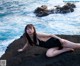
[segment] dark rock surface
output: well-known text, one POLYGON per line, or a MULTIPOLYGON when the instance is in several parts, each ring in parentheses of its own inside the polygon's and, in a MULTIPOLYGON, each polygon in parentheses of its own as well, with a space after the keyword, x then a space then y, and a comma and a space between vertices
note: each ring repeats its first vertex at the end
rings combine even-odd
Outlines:
POLYGON ((55 6, 55 10, 54 8, 52 9, 48 9, 47 5, 43 5, 39 7, 38 7, 34 10, 34 14, 39 17, 48 16, 46 15, 52 14, 56 14, 61 13, 59 14, 64 14, 72 12, 74 12, 74 8, 76 8, 76 5, 72 3, 67 3, 61 7, 60 5, 55 6))
MULTIPOLYGON (((17 50, 23 47, 26 42, 26 40, 25 36, 24 36, 20 37, 20 38, 15 40, 10 44, 9 45, 6 50, 5 52, 0 59, 6 59, 7 61, 7 66, 80 66, 80 50, 79 49, 74 51, 75 52, 66 52, 59 55, 55 57, 51 58, 47 58, 45 55, 47 49, 45 48, 35 46, 31 46, 29 45, 27 49, 26 47, 26 50, 22 52, 17 52, 17 50)), ((59 36, 66 39, 71 41, 80 43, 80 35, 57 35, 59 36)))

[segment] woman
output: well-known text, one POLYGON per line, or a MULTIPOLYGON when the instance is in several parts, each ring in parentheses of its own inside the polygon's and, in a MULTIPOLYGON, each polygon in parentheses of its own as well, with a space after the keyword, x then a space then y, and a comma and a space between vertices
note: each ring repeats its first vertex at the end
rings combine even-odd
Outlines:
POLYGON ((47 53, 46 51, 46 56, 49 57, 53 57, 60 54, 64 52, 70 51, 74 51, 72 50, 80 48, 80 44, 79 43, 75 43, 61 38, 55 35, 49 35, 36 33, 35 27, 31 24, 28 24, 25 28, 25 33, 24 34, 26 35, 27 41, 25 42, 27 42, 24 46, 23 48, 19 49, 18 48, 18 52, 24 51, 25 49, 26 47, 27 49, 28 44, 32 45, 33 46, 34 45, 43 47, 48 48, 47 53))

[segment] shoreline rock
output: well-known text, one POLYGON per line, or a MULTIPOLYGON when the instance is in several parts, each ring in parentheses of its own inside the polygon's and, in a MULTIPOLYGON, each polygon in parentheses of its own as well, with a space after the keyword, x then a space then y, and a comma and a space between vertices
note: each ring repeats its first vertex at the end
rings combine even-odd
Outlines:
MULTIPOLYGON (((29 45, 27 49, 26 47, 26 50, 22 52, 17 52, 17 50, 24 46, 25 42, 26 44, 26 40, 25 36, 21 36, 20 38, 15 40, 10 44, 9 45, 6 50, 5 52, 0 59, 1 60, 2 59, 6 59, 7 61, 7 66, 55 66, 53 65, 58 66, 80 66, 80 50, 76 50, 73 52, 66 52, 59 55, 55 57, 51 58, 47 58, 45 55, 45 53, 47 49, 45 48, 40 47, 36 46, 31 46, 29 45)), ((80 43, 80 35, 58 35, 59 37, 75 42, 80 43)))

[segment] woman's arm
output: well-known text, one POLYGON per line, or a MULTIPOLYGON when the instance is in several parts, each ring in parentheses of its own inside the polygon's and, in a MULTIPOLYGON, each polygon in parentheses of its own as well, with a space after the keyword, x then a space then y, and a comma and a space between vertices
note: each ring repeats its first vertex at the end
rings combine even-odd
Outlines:
POLYGON ((41 37, 45 38, 46 37, 51 37, 51 35, 43 33, 37 33, 38 36, 41 37))
POLYGON ((28 41, 21 49, 18 49, 18 52, 21 52, 25 50, 28 45, 28 41))
POLYGON ((53 37, 59 39, 63 39, 55 35, 50 35, 53 37))
POLYGON ((22 49, 25 50, 26 47, 27 49, 28 44, 27 42, 23 47, 22 49))
POLYGON ((36 34, 40 37, 46 38, 44 37, 50 37, 48 38, 53 37, 58 39, 62 39, 61 38, 55 35, 48 34, 42 33, 38 33, 36 34))

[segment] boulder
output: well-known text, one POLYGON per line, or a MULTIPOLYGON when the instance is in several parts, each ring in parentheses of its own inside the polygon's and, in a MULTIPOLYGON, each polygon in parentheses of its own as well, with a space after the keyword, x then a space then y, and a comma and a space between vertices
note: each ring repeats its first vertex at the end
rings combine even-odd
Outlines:
POLYGON ((59 6, 55 6, 55 10, 54 8, 52 9, 47 9, 49 8, 45 5, 40 6, 42 7, 37 7, 34 11, 35 15, 39 17, 48 16, 46 15, 52 14, 56 14, 54 13, 58 14, 56 13, 64 14, 72 12, 74 12, 74 8, 76 8, 76 5, 72 3, 66 3, 66 4, 62 6, 62 7, 58 5, 59 6))
MULTIPOLYGON (((74 51, 75 52, 69 52, 71 51, 63 53, 57 56, 50 58, 46 57, 45 52, 46 54, 47 49, 42 47, 28 45, 28 46, 25 51, 21 52, 16 51, 21 48, 25 45, 26 41, 26 37, 25 36, 21 36, 20 38, 15 40, 10 44, 9 45, 6 50, 4 54, 1 56, 0 60, 3 59, 7 60, 7 66, 80 66, 80 50, 79 49, 74 51)), ((80 35, 57 35, 60 37, 71 41, 80 43, 80 35)))

